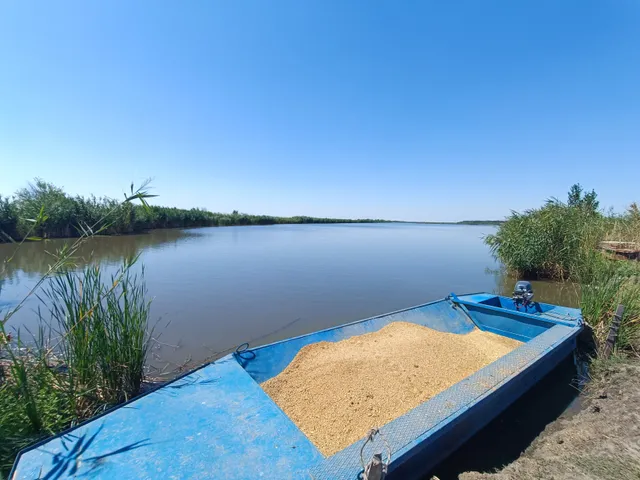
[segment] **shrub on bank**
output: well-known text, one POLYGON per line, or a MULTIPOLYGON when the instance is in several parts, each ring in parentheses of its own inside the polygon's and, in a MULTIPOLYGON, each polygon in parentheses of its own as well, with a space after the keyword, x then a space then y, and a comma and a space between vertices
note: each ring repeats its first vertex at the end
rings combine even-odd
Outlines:
POLYGON ((590 254, 595 250, 604 233, 602 215, 596 211, 569 205, 554 199, 547 202, 542 208, 529 210, 522 213, 515 212, 500 226, 495 234, 487 236, 485 240, 496 257, 510 270, 526 277, 566 279, 578 273, 590 254))

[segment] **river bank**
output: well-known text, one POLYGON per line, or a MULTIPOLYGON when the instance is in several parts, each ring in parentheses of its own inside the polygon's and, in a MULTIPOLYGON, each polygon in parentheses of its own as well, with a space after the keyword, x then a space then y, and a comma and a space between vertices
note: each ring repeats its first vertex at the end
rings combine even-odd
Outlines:
POLYGON ((493 480, 538 479, 572 480, 578 478, 588 480, 606 479, 637 480, 640 476, 640 385, 637 381, 640 370, 640 358, 615 358, 607 361, 597 361, 592 364, 592 380, 581 395, 581 409, 576 415, 563 415, 546 427, 516 461, 493 473, 466 472, 460 475, 459 480, 493 480))

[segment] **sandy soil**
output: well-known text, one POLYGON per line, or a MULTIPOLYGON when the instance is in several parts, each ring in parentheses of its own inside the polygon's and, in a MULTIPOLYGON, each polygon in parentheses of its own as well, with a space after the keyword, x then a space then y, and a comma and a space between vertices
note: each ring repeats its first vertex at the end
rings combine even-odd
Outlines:
POLYGON ((331 455, 360 439, 372 428, 382 426, 516 348, 520 342, 479 330, 463 335, 441 332, 411 323, 394 322, 376 332, 365 334, 334 343, 321 342, 304 347, 282 373, 262 384, 263 388, 319 449, 325 455, 331 455))

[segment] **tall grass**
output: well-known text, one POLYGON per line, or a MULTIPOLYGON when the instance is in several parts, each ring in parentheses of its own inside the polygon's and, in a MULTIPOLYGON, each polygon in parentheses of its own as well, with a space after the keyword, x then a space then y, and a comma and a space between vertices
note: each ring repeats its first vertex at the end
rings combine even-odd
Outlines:
POLYGON ((634 201, 623 215, 609 215, 606 219, 606 228, 605 239, 609 240, 635 243, 640 246, 640 209, 634 201))
POLYGON ((599 268, 598 255, 599 244, 604 240, 610 240, 640 243, 640 210, 634 202, 624 214, 618 215, 612 213, 604 214, 597 210, 596 194, 592 191, 583 196, 580 185, 574 185, 569 193, 567 203, 554 199, 548 200, 542 208, 528 210, 523 213, 513 212, 494 234, 486 236, 485 241, 490 247, 492 252, 510 271, 526 277, 586 281, 590 274, 590 269, 599 268))
POLYGON ((570 206, 557 200, 550 200, 542 208, 529 210, 522 213, 513 212, 506 222, 501 225, 495 234, 487 236, 485 240, 494 254, 508 269, 524 277, 567 279, 578 273, 588 261, 592 252, 596 249, 605 232, 603 219, 598 213, 577 207, 570 206))
POLYGON ((0 385, 0 473, 8 472, 18 451, 43 437, 60 431, 70 425, 75 418, 70 394, 64 381, 55 371, 43 355, 44 350, 38 347, 34 348, 28 347, 18 340, 16 346, 17 353, 9 360, 5 379, 0 385))
POLYGON ((51 279, 40 298, 49 310, 49 317, 41 316, 39 331, 28 345, 19 336, 13 343, 4 345, 5 379, 0 385, 0 471, 8 469, 19 449, 40 438, 56 433, 76 422, 90 417, 103 408, 125 401, 139 394, 144 376, 144 368, 151 340, 151 330, 149 326, 149 305, 144 279, 144 269, 139 273, 132 272, 135 259, 126 262, 118 272, 106 278, 99 267, 91 266, 78 273, 68 271, 51 279))
POLYGON ((599 255, 599 257, 593 257, 593 263, 588 270, 588 274, 582 277, 581 288, 580 305, 584 319, 593 328, 594 336, 599 353, 602 353, 617 306, 621 303, 625 308, 617 338, 616 351, 630 351, 636 354, 640 341, 640 284, 638 280, 640 268, 634 263, 617 260, 611 260, 599 255))
POLYGON ((81 275, 69 272, 54 278, 45 293, 45 303, 48 307, 51 320, 50 327, 61 340, 58 345, 61 357, 69 370, 69 379, 78 385, 77 389, 94 390, 100 400, 110 404, 125 401, 138 394, 143 376, 151 332, 148 328, 149 307, 144 279, 144 267, 139 275, 131 273, 132 261, 127 261, 119 272, 105 281, 99 266, 87 266, 81 275))

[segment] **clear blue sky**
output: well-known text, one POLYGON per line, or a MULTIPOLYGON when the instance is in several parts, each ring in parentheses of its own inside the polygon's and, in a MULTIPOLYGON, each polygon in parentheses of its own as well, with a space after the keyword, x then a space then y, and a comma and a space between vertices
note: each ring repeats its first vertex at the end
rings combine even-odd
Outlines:
POLYGON ((19 0, 0 3, 0 193, 11 193, 36 176, 63 186, 71 193, 117 196, 132 182, 153 176, 159 204, 259 213, 425 220, 453 220, 503 217, 511 210, 537 206, 548 196, 563 196, 574 181, 597 190, 602 204, 620 210, 637 198, 640 169, 640 1, 572 1, 302 1, 39 1, 19 0))

